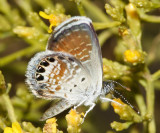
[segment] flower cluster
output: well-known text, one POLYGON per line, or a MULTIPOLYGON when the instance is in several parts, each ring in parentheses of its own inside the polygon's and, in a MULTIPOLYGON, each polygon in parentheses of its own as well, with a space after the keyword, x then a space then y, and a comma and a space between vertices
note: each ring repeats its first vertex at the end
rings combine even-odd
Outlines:
POLYGON ((12 127, 7 127, 4 129, 4 133, 23 133, 23 131, 21 127, 18 122, 13 122, 12 125, 12 127))
POLYGON ((48 33, 51 33, 52 32, 52 28, 57 26, 68 18, 68 17, 63 14, 57 14, 59 15, 51 14, 49 15, 42 11, 40 11, 39 14, 41 17, 49 20, 50 24, 49 28, 48 33))
POLYGON ((117 98, 119 99, 114 99, 115 102, 112 102, 111 105, 113 106, 115 113, 116 113, 121 117, 119 118, 126 121, 125 123, 117 122, 115 121, 111 123, 111 127, 118 131, 120 131, 127 128, 132 124, 134 123, 132 122, 138 123, 142 122, 142 117, 137 114, 137 112, 136 112, 128 105, 122 102, 121 99, 117 98))
POLYGON ((57 121, 56 118, 50 118, 52 119, 48 119, 46 122, 46 123, 43 128, 43 133, 63 133, 63 132, 58 130, 57 128, 58 124, 55 122, 57 121))
POLYGON ((83 119, 82 117, 85 115, 83 113, 79 114, 76 112, 76 110, 71 109, 71 110, 67 116, 66 114, 66 118, 68 125, 67 131, 70 133, 79 133, 81 130, 80 124, 81 126, 83 119))
POLYGON ((124 60, 127 62, 131 63, 135 63, 142 62, 142 58, 143 59, 141 55, 141 52, 140 52, 136 50, 126 50, 124 53, 124 60))
POLYGON ((119 115, 122 120, 132 121, 137 122, 141 122, 142 120, 142 118, 128 105, 124 103, 119 99, 114 99, 115 102, 112 102, 111 104, 113 107, 115 112, 119 115))

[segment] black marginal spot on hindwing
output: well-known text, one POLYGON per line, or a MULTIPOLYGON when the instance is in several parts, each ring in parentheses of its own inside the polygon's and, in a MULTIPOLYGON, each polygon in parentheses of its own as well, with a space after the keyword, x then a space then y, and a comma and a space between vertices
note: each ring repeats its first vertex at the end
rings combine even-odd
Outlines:
POLYGON ((47 60, 51 62, 54 62, 56 60, 52 57, 47 57, 47 60))
POLYGON ((44 60, 40 62, 40 65, 47 66, 50 64, 45 60, 44 60))
POLYGON ((43 80, 45 78, 40 74, 36 74, 36 80, 39 81, 43 80))
POLYGON ((37 92, 39 95, 43 95, 43 91, 41 90, 37 90, 37 92))
POLYGON ((82 83, 85 79, 84 76, 81 80, 82 83))
POLYGON ((70 92, 72 92, 72 89, 70 89, 70 92))
POLYGON ((66 59, 64 57, 60 56, 58 56, 58 59, 62 60, 66 59))
POLYGON ((74 85, 74 87, 77 87, 77 85, 74 85))
POLYGON ((74 59, 73 59, 69 57, 68 59, 73 62, 74 62, 74 59))
POLYGON ((39 88, 42 89, 46 89, 44 88, 48 85, 44 84, 39 84, 39 88))
POLYGON ((45 71, 45 69, 43 67, 39 66, 38 67, 36 71, 40 73, 46 72, 45 71))

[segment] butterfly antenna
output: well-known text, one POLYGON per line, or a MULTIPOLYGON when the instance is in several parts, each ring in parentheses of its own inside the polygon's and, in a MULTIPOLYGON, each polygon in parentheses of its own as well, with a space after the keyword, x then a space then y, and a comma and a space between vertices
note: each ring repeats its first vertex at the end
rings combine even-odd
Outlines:
MULTIPOLYGON (((133 106, 132 105, 129 101, 128 103, 128 101, 121 93, 114 89, 114 84, 113 83, 117 84, 123 88, 128 90, 128 88, 115 81, 109 80, 103 82, 104 84, 104 88, 106 93, 107 92, 106 94, 111 93, 112 90, 114 92, 122 99, 133 109, 139 114, 141 113, 133 106)), ((115 98, 116 98, 113 93, 112 92, 112 96, 115 98)))
POLYGON ((103 81, 105 82, 114 83, 118 85, 127 90, 129 89, 125 86, 124 86, 118 82, 116 81, 110 80, 106 80, 108 81, 103 81))

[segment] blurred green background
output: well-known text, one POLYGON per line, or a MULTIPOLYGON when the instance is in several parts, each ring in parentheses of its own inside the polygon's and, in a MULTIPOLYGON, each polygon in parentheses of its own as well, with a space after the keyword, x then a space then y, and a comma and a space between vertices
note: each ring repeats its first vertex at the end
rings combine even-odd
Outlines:
MULTIPOLYGON (((77 16, 85 14, 87 17, 91 18, 94 23, 94 26, 98 35, 99 40, 102 47, 102 54, 103 58, 107 58, 109 60, 117 62, 130 68, 129 72, 133 72, 132 69, 136 69, 139 73, 138 74, 144 73, 143 69, 140 69, 138 66, 142 67, 147 66, 151 74, 157 72, 160 68, 160 1, 156 0, 148 1, 150 0, 129 0, 131 1, 123 0, 117 0, 117 6, 114 1, 100 0, 57 0, 0 0, 0 67, 5 79, 5 85, 8 86, 7 83, 11 83, 11 87, 10 91, 5 87, 1 87, 2 92, 0 97, 0 120, 1 118, 0 127, 3 128, 6 126, 10 126, 12 121, 8 116, 8 112, 6 110, 5 104, 2 97, 6 91, 9 91, 10 100, 14 108, 17 119, 20 122, 25 121, 29 121, 36 127, 38 126, 42 128, 45 122, 40 122, 39 119, 43 112, 47 109, 51 102, 35 98, 29 91, 25 83, 25 73, 28 62, 35 53, 45 50, 46 43, 49 36, 48 30, 49 24, 48 20, 41 18, 38 13, 47 9, 45 13, 61 14, 73 16, 77 16), (141 47, 147 54, 144 58, 144 62, 138 62, 135 66, 131 63, 126 63, 123 59, 123 47, 118 47, 118 43, 119 45, 121 40, 125 42, 124 36, 119 34, 119 29, 126 27, 123 29, 128 29, 133 28, 126 22, 129 21, 124 7, 129 4, 129 2, 134 4, 138 10, 138 14, 142 14, 142 12, 148 15, 156 17, 152 20, 148 17, 150 20, 146 19, 143 15, 138 17, 138 21, 141 25, 139 29, 142 33, 141 42, 141 47), (126 19, 121 21, 120 17, 115 18, 110 14, 117 15, 118 12, 114 12, 114 10, 109 9, 106 13, 105 4, 110 4, 111 8, 118 7, 119 14, 126 19), (120 51, 121 56, 119 56, 117 50, 120 51), (96 22, 101 23, 99 27, 96 22), (25 29, 25 27, 30 27, 29 29, 25 29), (17 28, 18 26, 22 26, 21 28, 17 28), (108 24, 103 26, 104 23, 108 24), (119 11, 121 8, 122 12, 119 11), (116 23, 112 22, 116 21, 116 23)), ((125 120, 120 120, 118 115, 114 113, 113 107, 106 107, 109 106, 98 103, 96 107, 88 114, 82 127, 82 133, 108 133, 117 132, 109 125, 114 121, 123 121, 125 120)), ((155 97, 154 114, 155 116, 156 132, 160 132, 160 113, 159 115, 160 107, 160 80, 154 83, 155 97)), ((143 123, 134 123, 127 129, 120 132, 140 133, 143 132, 148 132, 148 129, 145 129, 143 123)), ((58 128, 66 132, 67 125, 65 121, 65 115, 69 112, 69 109, 56 117, 58 120, 58 128)), ((122 77, 126 74, 123 74, 114 79, 112 75, 106 76, 114 80, 120 81, 123 85, 128 85, 127 81, 122 77)), ((146 91, 143 86, 139 84, 137 88, 139 93, 143 98, 146 103, 146 91)), ((138 79, 133 79, 131 87, 137 84, 138 79)), ((133 46, 127 43, 128 47, 124 49, 129 49, 133 46)), ((1 128, 0 132, 4 132, 1 128)), ((127 77, 131 76, 128 73, 127 77)), ((83 106, 80 110, 83 110, 83 106)))

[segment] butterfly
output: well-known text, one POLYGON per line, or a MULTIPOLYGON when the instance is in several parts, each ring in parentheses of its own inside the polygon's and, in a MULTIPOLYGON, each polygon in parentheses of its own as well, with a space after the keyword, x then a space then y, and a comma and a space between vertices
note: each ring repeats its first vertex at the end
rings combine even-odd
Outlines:
POLYGON ((108 84, 103 87, 103 83, 102 78, 103 74, 102 63, 102 56, 100 47, 96 33, 93 27, 92 22, 89 18, 85 17, 76 16, 69 19, 63 22, 55 28, 53 33, 50 37, 47 44, 46 51, 38 53, 32 58, 28 65, 26 75, 27 79, 26 82, 29 86, 32 93, 37 97, 50 100, 59 99, 59 101, 50 107, 42 116, 41 120, 44 120, 54 116, 73 106, 74 106, 74 109, 82 105, 88 106, 89 107, 85 114, 84 119, 88 112, 90 112, 95 106, 95 101, 100 100, 103 102, 114 101, 104 96, 113 88, 113 84, 108 84))

